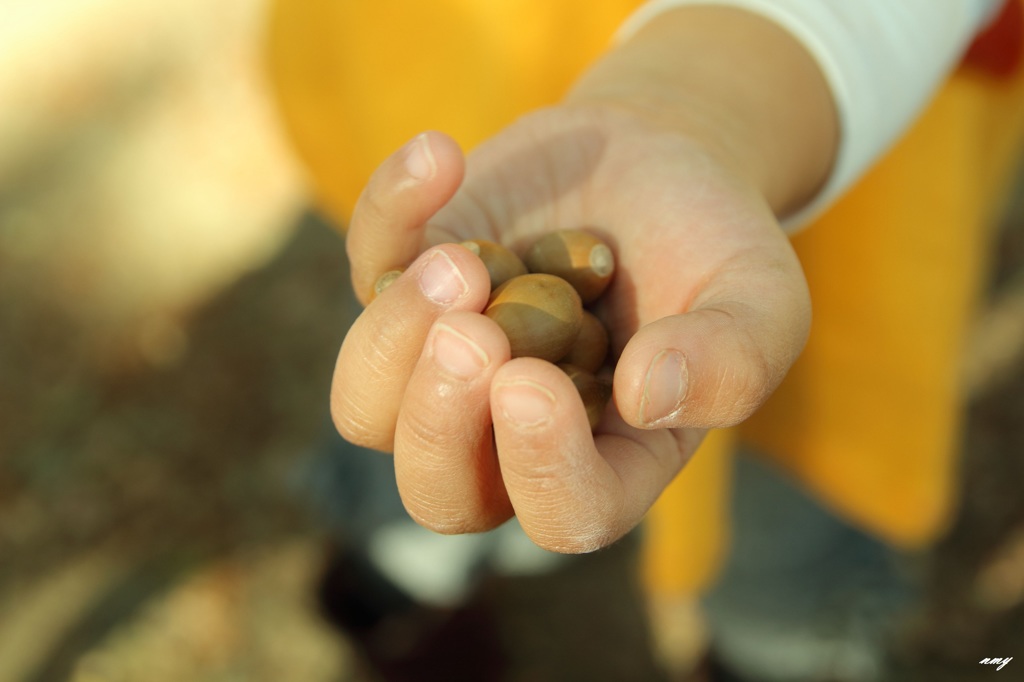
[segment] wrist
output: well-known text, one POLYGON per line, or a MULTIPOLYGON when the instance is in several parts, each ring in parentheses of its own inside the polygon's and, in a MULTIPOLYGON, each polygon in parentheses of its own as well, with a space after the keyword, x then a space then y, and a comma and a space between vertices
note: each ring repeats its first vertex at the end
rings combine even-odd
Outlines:
POLYGON ((759 190, 780 218, 804 206, 828 178, 838 146, 838 120, 830 90, 816 63, 797 40, 771 21, 740 9, 713 6, 685 6, 662 13, 601 59, 580 79, 565 100, 570 104, 623 110, 662 129, 678 133, 694 141, 759 190))

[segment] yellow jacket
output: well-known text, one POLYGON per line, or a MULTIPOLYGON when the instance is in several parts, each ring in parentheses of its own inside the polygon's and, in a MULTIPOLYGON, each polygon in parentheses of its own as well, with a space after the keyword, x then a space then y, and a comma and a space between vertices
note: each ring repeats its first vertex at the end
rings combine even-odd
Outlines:
MULTIPOLYGON (((961 421, 959 369, 964 336, 984 274, 989 229, 1013 168, 1024 129, 1024 72, 1001 78, 963 68, 954 75, 912 130, 847 196, 794 239, 811 287, 815 317, 809 345, 778 392, 756 416, 736 431, 714 433, 648 517, 647 579, 652 590, 681 592, 699 589, 713 576, 726 544, 730 450, 739 436, 800 480, 822 503, 864 529, 902 547, 922 546, 943 531, 955 507, 957 451, 961 421)), ((640 0, 435 0, 425 3, 395 1, 278 0, 271 10, 268 37, 269 72, 285 122, 324 208, 343 224, 371 171, 403 142, 425 129, 444 130, 469 149, 528 110, 557 102, 582 70, 607 48, 614 31, 640 0)))

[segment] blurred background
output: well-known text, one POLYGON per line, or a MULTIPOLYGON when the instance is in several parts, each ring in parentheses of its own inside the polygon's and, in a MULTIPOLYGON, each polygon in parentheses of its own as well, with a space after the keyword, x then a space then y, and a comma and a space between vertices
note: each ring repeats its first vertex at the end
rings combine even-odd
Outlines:
MULTIPOLYGON (((325 561, 326 533, 302 502, 301 466, 326 430, 328 387, 336 349, 357 309, 346 291, 342 238, 312 210, 301 171, 281 131, 261 68, 265 0, 89 0, 0 0, 0 682, 67 680, 368 680, 353 646, 322 620, 313 590, 325 561)), ((1024 660, 1024 202, 1009 208, 993 248, 994 276, 965 361, 969 426, 964 445, 965 501, 952 532, 921 561, 917 575, 924 603, 907 616, 887 655, 894 679, 967 680, 992 672, 976 665, 982 657, 1019 656, 1003 674, 1008 680, 1024 660)), ((643 641, 629 642, 633 670, 651 670, 650 658, 684 676, 703 627, 688 603, 658 608, 643 641)), ((578 573, 548 583, 524 581, 490 604, 509 623, 519 622, 580 579, 578 573)), ((582 567, 595 589, 641 599, 628 591, 634 554, 611 552, 582 567)), ((573 679, 563 674, 548 678, 536 658, 517 679, 573 679)), ((619 640, 581 645, 594 657, 625 645, 619 640)), ((534 657, 542 649, 509 635, 509 640, 534 657)))

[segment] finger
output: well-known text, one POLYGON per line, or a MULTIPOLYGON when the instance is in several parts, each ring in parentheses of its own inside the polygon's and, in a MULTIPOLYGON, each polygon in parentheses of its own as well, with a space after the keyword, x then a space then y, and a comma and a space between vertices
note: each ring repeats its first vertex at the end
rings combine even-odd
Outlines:
POLYGON ((779 300, 760 307, 731 301, 709 304, 690 312, 659 319, 641 328, 625 346, 615 370, 614 391, 617 408, 628 423, 639 428, 684 427, 714 428, 735 425, 750 416, 773 392, 799 354, 806 340, 810 322, 810 307, 807 298, 798 295, 783 302, 779 300))
POLYGON ((464 174, 464 157, 456 142, 446 135, 431 131, 419 135, 390 157, 374 172, 355 207, 346 239, 346 246, 354 290, 364 305, 370 300, 374 282, 383 272, 405 266, 427 247, 424 235, 425 224, 456 192, 464 174))
POLYGON ((490 280, 484 264, 466 248, 452 244, 446 244, 428 250, 400 277, 368 306, 352 325, 344 340, 336 363, 331 394, 331 411, 336 426, 343 437, 357 445, 387 451, 392 449, 397 416, 407 384, 420 355, 430 328, 441 314, 449 310, 482 310, 489 296, 490 280))
POLYGON ((395 437, 395 466, 399 492, 410 515, 423 526, 442 533, 460 533, 484 531, 499 525, 512 516, 512 509, 503 485, 493 445, 489 391, 494 372, 511 357, 508 340, 498 325, 484 315, 463 311, 445 313, 434 325, 407 388, 398 419, 395 437))
POLYGON ((635 527, 696 446, 698 435, 691 434, 681 441, 678 433, 668 430, 646 432, 628 428, 610 409, 596 436, 592 435, 582 402, 568 377, 553 365, 533 358, 519 358, 506 363, 497 371, 492 386, 491 411, 503 480, 521 526, 537 545, 556 552, 577 553, 592 551, 609 545, 635 527))

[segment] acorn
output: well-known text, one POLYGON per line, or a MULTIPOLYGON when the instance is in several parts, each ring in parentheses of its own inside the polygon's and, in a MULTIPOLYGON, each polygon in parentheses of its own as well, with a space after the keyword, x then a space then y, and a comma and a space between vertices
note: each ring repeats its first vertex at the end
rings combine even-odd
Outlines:
POLYGON ((596 377, 591 373, 571 364, 561 363, 557 366, 569 376, 580 395, 584 405, 590 426, 592 430, 598 425, 611 397, 611 385, 607 382, 596 377))
POLYGON ((580 332, 575 342, 567 354, 560 362, 576 366, 588 372, 595 373, 603 365, 607 355, 609 346, 609 335, 603 323, 589 311, 584 310, 580 332))
POLYGON ((614 257, 610 249, 604 242, 587 232, 580 230, 560 230, 545 235, 532 245, 522 260, 531 273, 546 273, 556 275, 566 280, 576 289, 585 305, 594 301, 604 292, 611 280, 614 272, 614 257))
POLYGON ((528 270, 518 256, 507 248, 497 243, 487 240, 475 239, 461 242, 461 246, 467 248, 482 260, 487 269, 493 290, 508 280, 514 277, 527 274, 528 270))
POLYGON ((582 325, 583 312, 580 297, 570 284, 558 277, 548 274, 527 274, 510 279, 493 291, 484 314, 496 322, 508 337, 513 358, 527 356, 556 362, 566 355, 576 340, 582 325))
POLYGON ((405 268, 397 268, 386 272, 379 276, 375 283, 371 293, 370 302, 378 296, 398 278, 404 272, 405 268))

